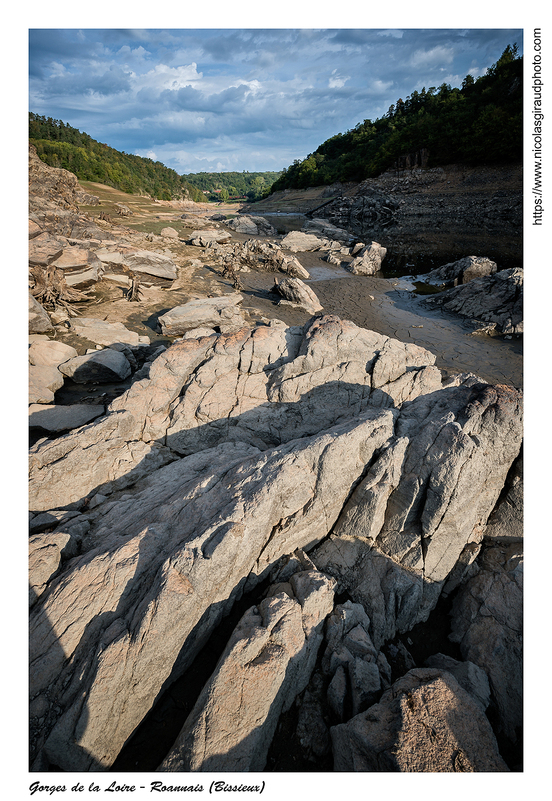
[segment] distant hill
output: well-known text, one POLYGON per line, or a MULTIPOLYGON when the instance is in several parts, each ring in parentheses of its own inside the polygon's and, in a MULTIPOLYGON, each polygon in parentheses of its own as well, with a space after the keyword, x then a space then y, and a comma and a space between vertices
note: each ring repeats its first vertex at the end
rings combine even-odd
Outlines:
POLYGON ((327 140, 304 160, 296 160, 272 185, 271 192, 291 188, 304 188, 331 184, 340 181, 359 181, 374 177, 391 168, 406 169, 416 166, 436 166, 453 163, 465 163, 471 165, 515 162, 522 160, 522 113, 523 59, 517 54, 517 46, 509 45, 498 60, 478 80, 467 74, 460 88, 453 88, 448 84, 412 92, 406 99, 398 99, 383 117, 372 122, 369 118, 343 134, 338 134, 327 140))
POLYGON ((131 194, 145 194, 161 200, 188 199, 198 202, 235 199, 255 201, 269 194, 272 183, 280 176, 282 172, 248 172, 204 173, 181 175, 157 161, 115 150, 62 121, 30 112, 29 117, 29 140, 35 145, 40 159, 50 166, 63 168, 72 172, 81 180, 99 182, 131 194))
POLYGON ((99 142, 62 121, 38 115, 31 112, 29 116, 29 139, 35 146, 40 159, 50 166, 64 168, 75 174, 79 180, 99 182, 128 193, 148 195, 161 200, 186 199, 197 201, 205 201, 205 196, 201 190, 189 183, 180 175, 160 162, 118 151, 105 144, 99 142))
POLYGON ((221 196, 224 200, 241 199, 246 199, 253 202, 267 196, 274 181, 280 177, 282 171, 274 172, 244 172, 227 172, 211 173, 203 172, 181 176, 192 185, 206 192, 208 196, 221 196))

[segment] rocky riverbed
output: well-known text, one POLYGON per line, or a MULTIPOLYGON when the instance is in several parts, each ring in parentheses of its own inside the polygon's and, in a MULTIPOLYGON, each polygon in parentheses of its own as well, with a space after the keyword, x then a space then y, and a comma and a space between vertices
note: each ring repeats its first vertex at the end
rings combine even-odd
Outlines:
POLYGON ((43 166, 30 152, 30 433, 30 705, 31 771, 257 772, 261 771, 500 772, 521 770, 522 690, 522 320, 518 319, 523 275, 490 259, 453 262, 438 281, 430 276, 385 277, 386 246, 326 220, 295 215, 290 225, 220 207, 162 204, 94 186, 80 187, 73 175, 43 166))

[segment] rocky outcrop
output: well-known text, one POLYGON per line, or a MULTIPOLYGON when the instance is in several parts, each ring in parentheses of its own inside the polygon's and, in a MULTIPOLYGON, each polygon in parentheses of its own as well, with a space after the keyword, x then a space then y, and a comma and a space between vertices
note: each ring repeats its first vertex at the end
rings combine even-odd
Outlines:
POLYGON ((245 585, 253 587, 282 556, 318 542, 332 527, 353 483, 361 476, 366 461, 389 436, 393 426, 392 411, 367 410, 355 421, 336 426, 329 432, 262 452, 243 444, 223 445, 179 460, 148 476, 142 490, 125 504, 115 503, 109 511, 101 506, 88 534, 89 549, 55 578, 40 604, 35 606, 32 623, 31 690, 37 709, 48 698, 49 718, 36 732, 36 748, 43 744, 51 761, 66 770, 104 769, 109 766, 130 734, 151 706, 179 657, 178 670, 188 666, 219 620, 245 585))
POLYGON ((29 144, 29 194, 31 198, 37 198, 76 212, 78 208, 78 181, 75 175, 66 170, 47 166, 38 156, 35 145, 29 144))
MULTIPOLYGON (((101 419, 31 450, 31 509, 45 512, 69 506, 78 513, 52 531, 52 544, 38 539, 33 564, 45 564, 32 582, 32 749, 65 770, 108 769, 163 687, 190 665, 216 625, 243 591, 253 589, 284 557, 299 548, 309 550, 314 570, 336 580, 338 592, 347 591, 353 602, 328 626, 322 666, 330 683, 327 700, 345 718, 347 709, 362 714, 390 684, 391 672, 380 647, 398 632, 425 618, 467 544, 478 542, 521 441, 519 394, 468 379, 444 389, 430 354, 331 317, 316 319, 303 328, 288 329, 283 324, 179 341, 148 367, 148 378, 138 380, 101 419)), ((258 765, 255 754, 266 754, 278 711, 306 685, 288 682, 269 641, 278 644, 282 658, 291 665, 303 646, 292 643, 305 632, 305 612, 311 607, 296 588, 265 602, 261 620, 254 611, 231 641, 217 676, 209 682, 170 761, 209 770, 214 765, 258 765), (253 709, 272 709, 269 684, 280 699, 258 732, 246 714, 234 745, 220 757, 218 738, 233 694, 222 692, 240 672, 238 653, 256 650, 266 681, 267 697, 259 698, 253 709), (201 756, 203 731, 212 746, 201 756), (286 638, 287 620, 295 620, 286 638)), ((244 672, 254 697, 259 676, 244 672)))
POLYGON ((499 730, 513 744, 519 743, 523 717, 523 654, 522 641, 523 619, 522 609, 523 563, 522 547, 519 542, 507 546, 491 545, 485 548, 477 562, 476 574, 463 585, 453 603, 451 639, 459 644, 464 659, 469 660, 484 669, 488 675, 499 724, 499 730))
POLYGON ((290 277, 276 282, 272 291, 280 295, 284 300, 278 303, 288 303, 300 307, 312 315, 322 311, 322 306, 313 289, 299 279, 290 277))
POLYGON ((130 246, 120 245, 113 247, 103 247, 96 250, 95 254, 104 265, 112 269, 123 266, 132 272, 143 273, 171 280, 177 278, 177 267, 171 258, 165 254, 153 251, 145 250, 130 246))
POLYGON ((226 221, 226 225, 233 230, 239 233, 246 234, 250 236, 272 236, 276 235, 276 231, 268 221, 262 217, 258 216, 239 215, 236 217, 226 221))
POLYGON ((371 242, 370 245, 364 247, 354 259, 347 265, 347 269, 355 275, 373 275, 379 271, 383 260, 388 250, 376 242, 371 242))
POLYGON ((518 334, 523 333, 523 268, 513 268, 500 271, 488 276, 473 279, 468 283, 426 298, 425 303, 432 306, 439 306, 448 311, 454 312, 471 320, 474 325, 486 324, 487 333, 518 334))
POLYGON ((263 450, 293 439, 311 435, 360 414, 369 407, 387 408, 441 387, 441 374, 433 365, 435 356, 414 345, 406 345, 327 315, 302 327, 288 328, 282 323, 246 328, 231 334, 183 340, 162 353, 149 368, 148 377, 137 381, 111 404, 107 420, 74 437, 70 435, 31 451, 31 510, 53 509, 78 500, 100 486, 124 478, 130 482, 148 452, 155 459, 169 446, 174 453, 186 455, 226 441, 246 442, 263 450))
POLYGON ((286 582, 273 585, 259 605, 248 610, 233 633, 214 673, 205 685, 176 742, 158 770, 163 771, 261 771, 265 767, 267 754, 281 713, 286 712, 306 686, 313 670, 319 647, 323 639, 322 627, 333 606, 333 581, 314 569, 292 573, 286 582))
POLYGON ((462 385, 419 397, 403 408, 396 427, 396 438, 387 445, 354 492, 337 523, 331 538, 313 553, 312 558, 317 567, 338 579, 338 592, 347 591, 352 600, 362 604, 371 620, 370 634, 376 647, 427 618, 435 604, 445 581, 466 548, 481 541, 485 524, 499 496, 511 466, 520 451, 522 435, 520 394, 506 387, 490 387, 468 379, 462 385), (475 484, 478 488, 477 499, 472 496, 475 484))
POLYGON ((331 731, 334 753, 334 769, 338 771, 400 772, 504 772, 509 770, 499 753, 496 741, 489 722, 471 695, 464 690, 450 673, 436 669, 426 668, 411 670, 383 695, 379 703, 346 723, 333 727, 331 731))
POLYGON ((243 300, 242 294, 237 293, 218 297, 193 300, 183 305, 172 309, 158 318, 158 323, 163 334, 170 336, 178 336, 199 327, 214 327, 224 332, 235 331, 242 327, 245 323, 244 313, 239 307, 243 300))
POLYGON ((289 274, 293 277, 304 279, 310 278, 310 274, 301 264, 296 257, 286 254, 276 243, 253 239, 240 243, 235 243, 231 245, 212 243, 209 248, 209 252, 216 256, 220 264, 225 268, 231 267, 235 271, 252 269, 271 272, 278 271, 289 274))
POLYGON ((454 286, 467 283, 475 278, 492 275, 497 272, 497 263, 485 257, 468 256, 461 259, 438 268, 420 277, 424 279, 425 283, 436 285, 447 285, 454 286))

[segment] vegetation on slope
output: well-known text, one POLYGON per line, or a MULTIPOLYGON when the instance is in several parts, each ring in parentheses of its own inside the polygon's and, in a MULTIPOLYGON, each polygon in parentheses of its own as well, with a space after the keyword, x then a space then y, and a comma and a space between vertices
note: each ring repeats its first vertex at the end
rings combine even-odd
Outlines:
POLYGON ((219 196, 221 200, 246 199, 252 202, 259 200, 270 193, 270 188, 275 180, 281 175, 281 171, 275 172, 270 171, 262 172, 228 172, 210 173, 204 172, 184 175, 183 177, 191 184, 212 196, 219 196))
POLYGON ((205 196, 201 190, 187 182, 183 177, 160 162, 118 151, 93 139, 88 134, 83 133, 62 121, 38 115, 31 112, 29 116, 29 138, 31 143, 35 145, 39 157, 49 166, 65 168, 75 174, 78 179, 102 183, 127 193, 147 195, 161 200, 182 199, 190 199, 196 201, 205 201, 205 196))
POLYGON ((517 51, 517 45, 509 45, 495 64, 476 80, 470 75, 466 76, 460 88, 453 88, 448 84, 412 92, 405 100, 401 99, 391 106, 385 116, 372 122, 369 118, 344 134, 337 134, 326 141, 304 160, 296 160, 272 186, 272 192, 284 189, 326 185, 339 181, 359 181, 376 176, 388 169, 407 166, 416 163, 431 167, 458 162, 473 165, 519 161, 522 157, 522 86, 523 62, 517 51))
POLYGON ((102 183, 127 193, 147 195, 159 199, 190 199, 194 201, 244 199, 255 201, 268 194, 273 181, 280 176, 281 172, 254 172, 202 173, 186 175, 180 175, 160 162, 119 151, 94 139, 60 120, 31 113, 29 115, 29 137, 39 156, 49 166, 65 168, 76 175, 79 180, 102 183))

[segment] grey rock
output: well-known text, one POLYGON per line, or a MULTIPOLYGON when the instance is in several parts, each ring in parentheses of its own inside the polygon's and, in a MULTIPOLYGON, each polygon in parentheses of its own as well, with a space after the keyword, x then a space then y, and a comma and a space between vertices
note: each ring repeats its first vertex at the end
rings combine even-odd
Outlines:
POLYGON ((282 592, 267 598, 244 615, 233 634, 213 674, 202 691, 177 740, 158 770, 163 771, 260 771, 265 767, 267 754, 281 713, 289 709, 298 694, 303 691, 310 677, 321 639, 320 629, 333 604, 332 580, 315 571, 297 574, 303 588, 299 599, 282 592))
POLYGON ((243 300, 243 296, 237 292, 232 294, 218 297, 193 300, 181 306, 176 307, 162 315, 158 319, 162 333, 169 336, 180 336, 193 329, 204 327, 222 327, 228 330, 237 330, 245 325, 245 320, 243 312, 239 307, 243 300))
POLYGON ((310 314, 314 314, 322 310, 322 305, 313 290, 298 278, 289 277, 276 282, 273 292, 275 291, 288 301, 303 308, 310 314))
POLYGON ((467 283, 475 278, 491 275, 497 272, 497 263, 485 257, 468 256, 454 262, 446 264, 424 275, 420 276, 426 283, 434 285, 445 285, 447 284, 455 286, 467 283))
POLYGON ((280 243, 281 247, 292 252, 305 252, 314 251, 325 248, 328 248, 330 244, 327 238, 321 238, 314 234, 307 233, 300 231, 291 231, 283 237, 280 243))
POLYGON ((523 651, 522 639, 523 629, 522 587, 523 569, 523 560, 520 542, 506 546, 490 545, 483 550, 478 560, 479 572, 462 586, 453 603, 451 640, 459 644, 463 658, 476 664, 487 673, 499 716, 499 728, 512 743, 518 742, 520 729, 523 724, 523 673, 522 669, 523 651))
POLYGON ((130 364, 124 355, 110 348, 107 348, 70 359, 61 365, 60 369, 63 374, 77 383, 88 383, 93 382, 106 383, 123 380, 129 376, 131 372, 130 364))
POLYGON ((178 239, 179 237, 178 231, 172 227, 164 227, 160 232, 160 236, 162 237, 174 239, 178 239))
POLYGON ((276 234, 276 231, 268 221, 262 217, 257 216, 239 215, 235 218, 227 221, 226 225, 237 232, 253 236, 261 235, 266 236, 272 236, 276 234))
POLYGON ((37 300, 29 293, 28 325, 29 333, 32 334, 36 334, 46 332, 53 330, 53 324, 47 312, 37 300))
POLYGON ((231 241, 232 235, 230 232, 219 229, 204 229, 193 231, 187 244, 190 244, 201 247, 207 247, 213 243, 223 243, 231 241))
MULTIPOLYGON (((178 659, 178 671, 185 671, 242 588, 249 588, 264 577, 282 555, 316 543, 329 532, 349 492, 378 446, 389 437, 393 416, 390 411, 367 410, 355 421, 336 426, 330 432, 261 453, 246 445, 223 445, 174 462, 151 474, 129 501, 118 502, 91 524, 86 551, 55 578, 33 612, 31 697, 47 692, 51 705, 64 709, 54 727, 40 730, 50 759, 64 769, 108 768, 133 730, 148 711, 178 659)), ((307 592, 301 576, 289 580, 301 605, 302 630, 316 629, 316 595, 307 592)))
POLYGON ((121 322, 109 322, 95 318, 75 317, 71 319, 71 330, 76 334, 96 344, 107 346, 117 343, 125 343, 129 345, 138 345, 140 342, 140 336, 136 333, 127 329, 121 322))
POLYGON ((29 368, 29 395, 28 393, 29 404, 50 404, 54 401, 55 397, 54 393, 63 386, 64 380, 63 376, 59 369, 55 366, 41 365, 37 366, 31 365, 29 368))
POLYGON ((476 278, 467 283, 425 298, 424 303, 433 306, 440 306, 447 311, 454 312, 473 321, 477 325, 480 320, 503 334, 521 334, 523 330, 523 268, 513 268, 497 272, 492 275, 476 278))
POLYGON ((523 459, 521 455, 514 463, 507 480, 502 496, 488 519, 484 534, 484 540, 499 543, 505 543, 523 540, 524 519, 523 488, 523 459))
POLYGON ((62 342, 54 340, 39 340, 31 343, 29 349, 29 363, 36 366, 52 366, 57 367, 64 362, 78 355, 76 349, 62 342))
POLYGON ((29 427, 39 427, 52 432, 66 431, 77 428, 104 414, 104 406, 85 404, 59 405, 31 404, 29 408, 29 427))
POLYGON ((445 581, 468 544, 481 542, 485 524, 499 496, 509 470, 519 451, 522 434, 521 395, 509 387, 483 385, 468 379, 464 384, 420 397, 402 407, 395 431, 396 438, 386 445, 352 495, 334 529, 333 536, 310 555, 318 568, 334 576, 339 581, 339 591, 347 591, 352 600, 363 605, 370 619, 370 635, 378 651, 382 643, 425 619, 435 604, 445 581))
POLYGON ((498 752, 497 743, 489 722, 471 695, 464 690, 450 673, 433 669, 413 669, 385 692, 379 703, 353 718, 347 723, 337 725, 330 730, 334 756, 334 771, 402 772, 505 772, 509 770, 498 752))
POLYGON ((379 271, 383 260, 388 250, 376 242, 372 241, 369 245, 365 246, 355 258, 346 266, 347 270, 356 275, 373 275, 379 271))
POLYGON ((96 255, 103 264, 112 268, 123 265, 133 272, 142 273, 172 280, 177 277, 177 266, 170 257, 164 254, 153 251, 133 247, 117 246, 100 248, 96 251, 96 255))

